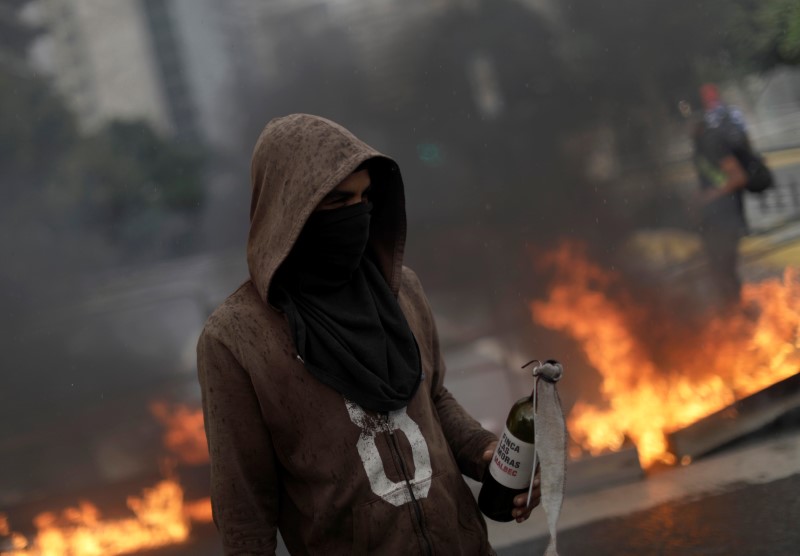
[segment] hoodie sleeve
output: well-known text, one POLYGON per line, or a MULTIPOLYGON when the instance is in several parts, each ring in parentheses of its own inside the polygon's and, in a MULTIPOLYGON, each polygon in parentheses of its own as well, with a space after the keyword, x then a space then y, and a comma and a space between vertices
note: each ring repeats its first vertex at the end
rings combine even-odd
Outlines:
POLYGON ((199 381, 201 386, 203 411, 211 463, 211 496, 214 521, 221 535, 225 556, 266 555, 275 554, 279 493, 276 459, 270 436, 261 416, 259 404, 249 376, 224 344, 204 331, 199 340, 197 351, 199 381))
POLYGON ((435 354, 437 361, 432 383, 432 395, 444 433, 461 471, 465 475, 477 481, 482 481, 486 463, 482 460, 482 456, 488 445, 498 439, 494 434, 486 430, 473 418, 466 411, 447 389, 443 384, 445 372, 445 365, 438 346, 438 336, 434 325, 433 334, 435 338, 435 354))
POLYGON ((434 365, 431 381, 431 394, 445 436, 462 474, 481 482, 486 465, 482 458, 483 453, 491 441, 497 440, 496 436, 482 427, 479 422, 470 416, 444 385, 446 367, 441 353, 438 332, 431 308, 417 276, 410 269, 404 268, 413 297, 421 307, 424 323, 428 333, 428 341, 434 365))

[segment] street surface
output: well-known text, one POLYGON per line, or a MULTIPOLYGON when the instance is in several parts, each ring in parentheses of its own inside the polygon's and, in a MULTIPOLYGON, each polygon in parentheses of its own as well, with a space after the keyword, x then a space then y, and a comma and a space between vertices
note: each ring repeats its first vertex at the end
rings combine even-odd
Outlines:
MULTIPOLYGON (((559 553, 563 556, 577 555, 608 556, 634 555, 641 556, 651 555, 668 556, 698 555, 797 556, 800 543, 800 473, 791 477, 766 484, 743 487, 724 494, 711 496, 697 501, 664 504, 623 517, 603 520, 569 530, 559 536, 559 553)), ((499 556, 543 555, 547 542, 546 537, 499 551, 499 556)))
MULTIPOLYGON (((639 482, 566 499, 559 528, 558 544, 560 556, 647 555, 671 556, 689 555, 795 556, 800 553, 800 428, 796 424, 792 429, 755 437, 741 446, 732 447, 688 466, 659 472, 639 482)), ((517 526, 492 524, 491 537, 499 556, 541 555, 548 542, 543 512, 537 509, 530 519, 531 523, 517 526), (519 539, 527 533, 529 539, 519 539)))
MULTIPOLYGON (((566 498, 559 523, 558 548, 561 556, 798 556, 800 544, 800 424, 796 414, 792 425, 780 430, 763 431, 736 445, 722 449, 716 454, 696 461, 688 466, 661 470, 637 482, 566 498)), ((526 523, 499 524, 489 521, 490 539, 499 556, 542 556, 547 544, 547 531, 542 510, 537 508, 526 523)), ((153 556, 220 556, 219 537, 211 523, 193 528, 191 541, 187 544, 149 552, 153 556)), ((278 547, 277 556, 288 556, 282 543, 278 547)))

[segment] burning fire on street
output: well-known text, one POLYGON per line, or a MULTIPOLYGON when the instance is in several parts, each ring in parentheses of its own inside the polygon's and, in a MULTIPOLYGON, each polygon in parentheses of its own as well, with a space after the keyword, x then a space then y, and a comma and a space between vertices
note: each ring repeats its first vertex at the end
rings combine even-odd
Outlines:
MULTIPOLYGON (((33 519, 37 533, 29 539, 19 533, 12 532, 6 517, 0 514, 0 534, 11 539, 11 550, 2 553, 15 556, 110 556, 135 553, 186 542, 189 538, 193 524, 212 522, 210 498, 188 501, 184 499, 184 489, 176 478, 167 477, 138 495, 128 496, 126 502, 130 517, 112 519, 104 518, 96 505, 88 501, 81 501, 77 506, 58 511, 42 512, 33 519)), ((208 460, 205 436, 202 429, 202 412, 183 405, 170 405, 163 402, 156 402, 151 405, 151 412, 165 427, 164 439, 165 447, 183 463, 200 464, 208 460)))
POLYGON ((594 454, 620 450, 627 438, 635 442, 643 468, 658 462, 676 464, 676 457, 668 451, 666 434, 691 424, 751 394, 797 373, 800 368, 800 271, 787 268, 782 277, 745 285, 742 292, 743 306, 751 309, 709 318, 703 327, 686 332, 678 322, 662 323, 626 293, 620 275, 592 263, 578 244, 564 243, 561 248, 543 257, 539 262, 556 276, 545 299, 530 303, 531 316, 537 324, 564 333, 579 343, 588 361, 600 373, 602 401, 598 405, 578 400, 568 418, 568 429, 580 452, 594 454), (664 326, 667 332, 659 336, 665 350, 681 354, 666 366, 641 340, 643 329, 656 329, 664 326))
MULTIPOLYGON (((751 394, 796 374, 800 368, 800 270, 788 268, 782 277, 743 286, 743 305, 753 310, 708 318, 701 327, 683 329, 677 321, 659 322, 631 295, 627 295, 621 275, 591 262, 579 244, 569 243, 539 259, 544 269, 553 272, 554 279, 545 298, 529 305, 534 322, 569 336, 580 345, 588 361, 600 374, 602 399, 597 403, 579 400, 568 417, 568 429, 577 449, 575 456, 585 452, 593 455, 620 450, 628 439, 636 445, 642 467, 649 467, 656 463, 679 464, 668 449, 667 434, 687 426, 751 394), (681 354, 665 363, 642 339, 643 329, 658 329, 663 352, 681 354)), ((40 513, 32 520, 37 532, 28 538, 14 531, 5 516, 0 513, 0 537, 7 539, 3 554, 14 556, 109 556, 130 554, 188 542, 193 525, 212 521, 210 498, 186 501, 182 484, 170 475, 126 499, 128 515, 107 519, 91 501, 81 501, 76 507, 40 513)), ((161 444, 174 460, 189 467, 208 464, 208 451, 200 408, 157 401, 150 404, 150 414, 165 427, 161 444)))

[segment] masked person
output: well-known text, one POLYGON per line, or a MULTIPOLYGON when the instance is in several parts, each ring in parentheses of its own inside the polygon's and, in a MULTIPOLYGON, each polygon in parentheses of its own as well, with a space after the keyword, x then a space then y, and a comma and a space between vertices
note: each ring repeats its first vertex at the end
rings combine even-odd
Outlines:
MULTIPOLYGON (((333 122, 314 116, 298 114, 270 121, 258 139, 251 162, 252 196, 247 256, 250 278, 209 317, 198 343, 198 366, 211 462, 213 513, 227 555, 274 554, 278 529, 292 554, 492 554, 483 517, 461 473, 480 481, 497 439, 469 416, 443 385, 445 372, 433 316, 416 274, 402 265, 406 227, 403 182, 397 165, 333 122)), ((532 504, 525 508, 525 495, 517 497, 517 521, 526 519, 539 499, 538 481, 532 504)))

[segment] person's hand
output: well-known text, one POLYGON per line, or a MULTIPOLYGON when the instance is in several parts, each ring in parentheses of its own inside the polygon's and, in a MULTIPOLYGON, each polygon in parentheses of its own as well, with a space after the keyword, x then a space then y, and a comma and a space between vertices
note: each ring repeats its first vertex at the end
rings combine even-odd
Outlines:
POLYGON ((701 209, 711 202, 715 200, 718 196, 718 191, 714 189, 705 189, 707 190, 697 191, 692 198, 692 203, 693 207, 697 209, 701 209))
MULTIPOLYGON (((515 519, 517 523, 521 523, 529 518, 532 511, 535 507, 539 505, 541 497, 540 482, 540 468, 537 466, 531 494, 531 501, 530 505, 526 505, 528 494, 527 492, 517 495, 514 499, 514 504, 515 508, 512 511, 512 515, 515 519)), ((486 448, 482 456, 483 461, 490 462, 492 458, 498 441, 493 441, 486 448)))

